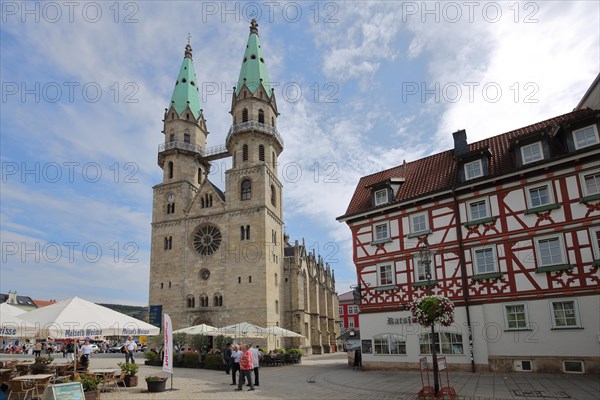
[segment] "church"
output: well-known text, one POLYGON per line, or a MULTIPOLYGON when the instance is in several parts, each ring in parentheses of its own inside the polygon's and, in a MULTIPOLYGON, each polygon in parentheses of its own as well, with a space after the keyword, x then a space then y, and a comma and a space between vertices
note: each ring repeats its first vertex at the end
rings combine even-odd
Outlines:
POLYGON ((257 23, 253 19, 237 85, 233 90, 231 106, 232 123, 223 145, 206 148, 208 130, 200 100, 200 90, 192 59, 192 46, 187 44, 170 103, 164 114, 164 142, 158 147, 158 163, 163 172, 163 181, 153 187, 153 203, 149 299, 151 307, 161 320, 162 313, 168 313, 175 329, 204 323, 218 327, 247 321, 263 327, 279 326, 301 334, 302 338, 268 337, 269 349, 281 347, 300 347, 306 355, 334 351, 336 338, 339 334, 338 304, 333 271, 316 255, 297 243, 291 246, 284 232, 283 199, 284 186, 278 176, 278 158, 284 148, 284 141, 277 128, 278 109, 274 90, 270 86, 265 58, 260 43, 257 23), (225 172, 225 191, 208 180, 211 162, 231 157, 231 168, 225 172))

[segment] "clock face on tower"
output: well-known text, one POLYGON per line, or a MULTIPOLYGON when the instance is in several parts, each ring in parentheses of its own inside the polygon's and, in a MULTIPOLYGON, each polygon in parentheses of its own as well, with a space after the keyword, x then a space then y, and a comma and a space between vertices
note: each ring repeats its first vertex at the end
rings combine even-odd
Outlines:
POLYGON ((167 199, 169 203, 173 203, 175 200, 175 195, 173 194, 169 194, 167 198, 167 199))
POLYGON ((202 255, 210 255, 214 253, 219 247, 221 243, 222 237, 219 229, 214 226, 210 225, 200 225, 196 230, 193 237, 193 242, 194 248, 196 252, 202 255))

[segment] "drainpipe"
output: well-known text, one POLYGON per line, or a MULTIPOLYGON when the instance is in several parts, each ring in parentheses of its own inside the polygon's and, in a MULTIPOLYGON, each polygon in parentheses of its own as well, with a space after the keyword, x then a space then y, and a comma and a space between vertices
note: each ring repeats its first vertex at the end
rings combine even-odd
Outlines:
POLYGON ((456 194, 455 187, 452 187, 452 193, 456 218, 456 231, 458 246, 460 269, 461 267, 461 275, 463 291, 463 298, 465 305, 468 332, 469 346, 469 352, 471 363, 471 369, 474 374, 476 372, 473 347, 473 337, 469 305, 469 298, 468 283, 464 250, 462 232, 461 228, 462 224, 460 216, 460 211, 458 201, 456 194))

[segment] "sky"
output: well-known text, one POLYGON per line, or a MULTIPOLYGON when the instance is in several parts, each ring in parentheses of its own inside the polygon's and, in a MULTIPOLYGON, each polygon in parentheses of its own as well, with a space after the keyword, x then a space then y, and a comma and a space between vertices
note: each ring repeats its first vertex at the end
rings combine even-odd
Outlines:
MULTIPOLYGON (((76 295, 95 302, 148 305, 152 187, 162 181, 162 171, 157 164, 158 145, 163 141, 162 124, 189 36, 207 125, 209 147, 223 144, 232 121, 229 113, 232 89, 236 85, 252 18, 258 20, 260 40, 279 110, 278 127, 285 146, 279 160, 279 176, 282 181, 285 229, 291 240, 304 240, 334 270, 337 291, 344 294, 356 280, 350 229, 335 219, 344 214, 360 177, 452 148, 452 132, 465 128, 470 143, 572 111, 600 70, 600 7, 597 1, 423 2, 378 1, 358 2, 233 2, 152 1, 44 2, 1 1, 0 6, 0 79, 2 86, 0 108, 0 240, 1 244, 0 293, 11 291, 37 299, 65 299, 76 295)), ((224 172, 231 164, 221 159, 213 164, 209 179, 224 190, 224 172)))

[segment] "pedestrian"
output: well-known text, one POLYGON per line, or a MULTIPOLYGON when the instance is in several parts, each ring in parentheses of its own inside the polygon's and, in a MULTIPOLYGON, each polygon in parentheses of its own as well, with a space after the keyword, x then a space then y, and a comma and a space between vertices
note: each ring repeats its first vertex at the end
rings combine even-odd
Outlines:
POLYGON ((34 357, 40 357, 41 355, 42 347, 42 343, 40 342, 36 342, 33 353, 34 357))
POLYGON ((135 364, 135 361, 134 354, 137 349, 137 343, 133 340, 132 336, 128 336, 128 341, 124 344, 125 356, 126 363, 129 363, 131 360, 131 363, 135 364))
POLYGON ((251 391, 255 390, 252 379, 253 363, 253 358, 252 354, 248 349, 245 344, 241 344, 241 349, 242 355, 239 362, 240 374, 238 382, 238 387, 235 391, 241 391, 245 380, 250 387, 248 390, 251 391))
POLYGON ((231 343, 227 342, 224 349, 223 353, 223 357, 225 365, 225 370, 226 374, 230 374, 230 373, 232 366, 232 354, 231 343))
POLYGON ((248 350, 250 351, 253 357, 253 361, 254 381, 254 386, 259 386, 259 365, 261 357, 261 353, 258 346, 254 346, 254 348, 251 343, 250 346, 248 350))
MULTIPOLYGON (((241 352, 239 348, 237 344, 233 346, 232 355, 232 368, 231 372, 232 376, 232 384, 229 385, 236 385, 236 374, 240 369, 239 365, 240 359, 243 353, 241 352)), ((240 378, 241 380, 241 375, 240 378)))
POLYGON ((87 368, 87 365, 89 365, 90 360, 92 353, 92 347, 89 341, 90 340, 85 340, 84 345, 82 345, 79 351, 80 359, 82 366, 82 367, 87 368))
POLYGON ((73 340, 69 339, 65 347, 66 351, 66 354, 67 360, 70 363, 74 362, 75 345, 73 340))

